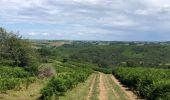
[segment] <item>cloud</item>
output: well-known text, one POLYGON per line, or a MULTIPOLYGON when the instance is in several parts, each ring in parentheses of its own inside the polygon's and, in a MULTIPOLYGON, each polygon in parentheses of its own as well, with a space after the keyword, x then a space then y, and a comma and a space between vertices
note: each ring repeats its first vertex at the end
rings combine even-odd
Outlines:
POLYGON ((37 33, 33 32, 29 33, 28 34, 28 35, 33 36, 37 35, 37 33))
POLYGON ((41 33, 35 32, 31 32, 27 34, 30 36, 41 36, 39 35, 46 36, 50 34, 48 33, 41 33))
MULTIPOLYGON (((170 23, 170 0, 61 0, 4 0, 0 0, 0 25, 8 28, 12 30, 13 29, 19 31, 21 30, 21 34, 26 35, 30 37, 39 38, 40 36, 44 36, 44 38, 57 39, 61 38, 64 39, 102 39, 117 40, 121 39, 126 40, 145 40, 147 36, 153 35, 153 37, 158 37, 161 36, 160 39, 161 40, 164 40, 167 35, 170 31, 169 27, 170 23), (23 25, 28 25, 28 27, 23 27, 23 25)), ((159 40, 158 38, 155 38, 155 40, 159 40)))

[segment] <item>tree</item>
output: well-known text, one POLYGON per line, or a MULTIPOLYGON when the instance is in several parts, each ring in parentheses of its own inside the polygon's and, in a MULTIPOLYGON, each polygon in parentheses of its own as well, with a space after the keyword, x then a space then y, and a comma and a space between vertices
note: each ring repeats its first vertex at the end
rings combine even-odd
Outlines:
POLYGON ((27 41, 22 39, 21 36, 18 35, 12 32, 7 32, 5 29, 1 28, 0 29, 0 64, 14 66, 24 67, 28 66, 32 66, 38 62, 37 56, 38 58, 38 56, 36 52, 32 47, 31 43, 27 41))

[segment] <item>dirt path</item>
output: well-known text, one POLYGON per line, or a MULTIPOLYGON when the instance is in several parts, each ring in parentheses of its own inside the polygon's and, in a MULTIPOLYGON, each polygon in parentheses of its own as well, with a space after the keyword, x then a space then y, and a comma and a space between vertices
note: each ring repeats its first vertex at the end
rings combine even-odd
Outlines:
POLYGON ((104 75, 103 77, 104 74, 103 73, 99 73, 100 75, 99 88, 100 92, 99 93, 99 100, 108 100, 106 86, 105 88, 104 75))
POLYGON ((96 75, 94 75, 92 82, 90 86, 90 89, 86 100, 90 100, 90 98, 92 95, 92 93, 94 85, 96 79, 96 75))
POLYGON ((120 82, 114 77, 116 76, 111 75, 111 79, 117 84, 126 95, 128 99, 129 100, 141 100, 143 99, 138 99, 138 97, 131 91, 127 88, 120 84, 120 82))
POLYGON ((80 83, 77 87, 72 90, 68 92, 67 92, 65 96, 59 98, 61 99, 58 100, 140 100, 142 99, 137 99, 137 96, 133 94, 134 93, 130 91, 126 89, 128 88, 123 87, 120 83, 113 75, 109 74, 104 74, 100 72, 97 72, 95 73, 89 77, 89 79, 84 83, 80 83))

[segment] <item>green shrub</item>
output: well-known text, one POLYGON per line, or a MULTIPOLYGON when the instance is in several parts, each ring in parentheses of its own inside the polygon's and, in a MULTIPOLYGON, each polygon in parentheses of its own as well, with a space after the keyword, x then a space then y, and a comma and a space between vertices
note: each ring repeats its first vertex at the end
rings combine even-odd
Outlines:
POLYGON ((109 68, 105 68, 95 67, 97 68, 93 68, 93 70, 105 73, 106 74, 111 74, 112 72, 113 71, 109 68))
POLYGON ((156 85, 153 87, 155 87, 150 96, 149 95, 149 99, 155 100, 153 99, 160 100, 169 100, 170 98, 170 80, 165 79, 167 80, 164 79, 160 81, 153 85, 156 85))
POLYGON ((18 78, 0 78, 0 91, 4 91, 15 88, 15 87, 20 85, 21 80, 18 78))
POLYGON ((67 90, 71 89, 76 86, 79 82, 84 82, 88 77, 91 73, 91 71, 86 69, 81 69, 83 70, 78 70, 74 72, 69 72, 65 74, 62 74, 56 77, 53 77, 49 82, 46 87, 44 87, 41 91, 42 96, 41 99, 51 99, 54 95, 55 97, 58 96, 63 95, 67 90))
POLYGON ((16 88, 20 86, 22 84, 26 84, 26 87, 28 87, 28 85, 36 80, 34 76, 33 78, 32 75, 28 72, 23 69, 24 68, 17 67, 11 68, 13 67, 8 67, 2 66, 4 67, 0 67, 0 92, 16 88))
POLYGON ((14 67, 0 66, 0 77, 7 77, 5 78, 9 77, 22 78, 29 77, 32 75, 30 73, 19 67, 16 67, 12 68, 14 67))
POLYGON ((170 87, 170 70, 163 69, 145 68, 125 68, 121 67, 123 68, 117 68, 113 70, 113 74, 124 84, 131 88, 134 92, 140 96, 147 98, 145 99, 154 100, 158 100, 162 99, 165 100, 169 97, 170 87))

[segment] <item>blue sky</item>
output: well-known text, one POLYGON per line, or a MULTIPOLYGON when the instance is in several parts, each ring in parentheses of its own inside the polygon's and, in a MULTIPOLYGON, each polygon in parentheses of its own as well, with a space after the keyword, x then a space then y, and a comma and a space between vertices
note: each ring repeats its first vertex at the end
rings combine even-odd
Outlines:
POLYGON ((68 40, 103 40, 134 41, 165 41, 170 40, 170 0, 0 0, 0 27, 3 27, 10 31, 19 32, 24 38, 35 39, 56 39, 63 40, 61 39, 68 40))

